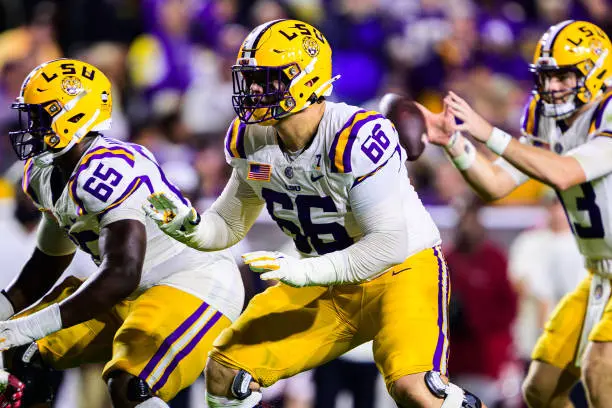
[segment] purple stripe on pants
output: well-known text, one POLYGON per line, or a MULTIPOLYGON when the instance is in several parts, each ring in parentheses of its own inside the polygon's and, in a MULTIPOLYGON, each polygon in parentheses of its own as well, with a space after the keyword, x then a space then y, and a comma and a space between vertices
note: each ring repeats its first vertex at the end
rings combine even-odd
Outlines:
POLYGON ((443 318, 445 305, 443 293, 444 282, 443 271, 443 261, 441 258, 438 247, 434 247, 433 250, 438 262, 438 317, 437 322, 439 330, 438 339, 433 359, 433 371, 440 371, 441 367, 441 363, 443 356, 443 349, 445 338, 445 334, 443 328, 443 318))
POLYGON ((152 393, 156 392, 165 385, 169 377, 180 362, 183 359, 192 351, 202 338, 215 323, 219 320, 222 315, 218 310, 201 330, 194 337, 183 349, 179 351, 172 361, 168 366, 159 380, 152 388, 152 393))
POLYGON ((152 358, 139 375, 145 381, 163 357, 168 351, 174 342, 176 341, 199 319, 209 306, 206 302, 203 302, 201 306, 191 315, 173 332, 167 337, 152 358))

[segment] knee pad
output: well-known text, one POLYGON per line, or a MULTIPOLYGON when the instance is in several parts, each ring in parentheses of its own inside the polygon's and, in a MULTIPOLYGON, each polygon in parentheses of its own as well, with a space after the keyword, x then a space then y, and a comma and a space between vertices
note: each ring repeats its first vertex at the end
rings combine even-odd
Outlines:
POLYGON ((257 391, 251 391, 249 395, 242 400, 234 399, 230 399, 223 397, 216 396, 206 392, 206 401, 209 408, 225 408, 229 407, 236 408, 253 408, 257 406, 261 400, 262 396, 261 392, 257 391))
POLYGON ((138 404, 135 408, 169 408, 169 405, 164 402, 164 401, 157 397, 152 397, 154 398, 150 398, 145 401, 138 404))
POLYGON ((18 347, 3 353, 4 363, 9 372, 17 377, 25 386, 22 400, 22 406, 26 407, 37 404, 48 404, 52 402, 59 387, 61 380, 61 374, 57 371, 47 366, 43 361, 36 343, 31 344, 18 347))
POLYGON ((249 385, 253 378, 249 373, 243 370, 239 370, 234 379, 231 386, 231 393, 237 399, 229 399, 225 397, 216 396, 206 391, 206 397, 207 405, 211 408, 221 408, 229 406, 236 408, 253 408, 261 401, 262 395, 260 391, 253 391, 249 389, 249 385))
POLYGON ((441 408, 482 408, 482 402, 477 396, 468 391, 463 389, 452 383, 445 384, 442 379, 440 373, 436 371, 430 371, 425 374, 425 383, 432 394, 439 398, 444 400, 441 408))
POLYGON ((250 390, 249 385, 253 378, 249 373, 241 369, 236 375, 232 383, 231 390, 232 394, 239 400, 243 400, 250 396, 252 391, 250 390))
POLYGON ((126 391, 126 395, 128 400, 134 402, 143 402, 154 397, 148 384, 142 379, 138 377, 132 377, 127 384, 126 391))

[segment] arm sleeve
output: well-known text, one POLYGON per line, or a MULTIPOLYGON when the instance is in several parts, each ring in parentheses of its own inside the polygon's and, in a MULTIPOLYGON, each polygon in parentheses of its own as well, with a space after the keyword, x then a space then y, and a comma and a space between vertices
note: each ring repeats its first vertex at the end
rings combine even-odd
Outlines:
POLYGON ((304 259, 300 261, 305 268, 311 285, 322 285, 356 283, 372 279, 382 274, 387 269, 404 261, 408 255, 408 241, 407 225, 402 204, 401 190, 396 187, 401 183, 405 183, 399 170, 402 165, 400 157, 396 154, 376 173, 350 190, 349 199, 355 218, 364 235, 362 239, 345 249, 317 257, 304 259))
POLYGON ((51 256, 62 256, 72 254, 76 251, 76 246, 69 238, 66 233, 59 226, 56 221, 46 214, 44 212, 37 230, 37 248, 44 253, 51 256))
POLYGON ((235 168, 230 179, 222 193, 212 206, 201 215, 202 219, 198 226, 194 239, 196 248, 207 251, 213 251, 227 248, 242 240, 254 223, 263 208, 264 201, 259 198, 248 184, 241 180, 235 168))
POLYGON ((609 159, 612 157, 612 138, 607 136, 594 137, 596 138, 568 152, 568 155, 573 157, 578 161, 584 172, 586 177, 586 181, 590 181, 601 177, 612 172, 612 160, 609 159))

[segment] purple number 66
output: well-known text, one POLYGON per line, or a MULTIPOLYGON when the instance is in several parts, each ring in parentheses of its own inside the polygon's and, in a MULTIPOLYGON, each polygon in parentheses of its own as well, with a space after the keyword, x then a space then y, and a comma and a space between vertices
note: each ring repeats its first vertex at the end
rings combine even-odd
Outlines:
POLYGON ((390 140, 381 129, 381 124, 376 124, 373 129, 371 135, 362 143, 361 149, 366 155, 373 163, 377 163, 384 154, 384 152, 390 144, 390 140))
POLYGON ((93 176, 84 182, 83 189, 101 201, 106 202, 109 198, 113 191, 113 187, 117 186, 123 177, 119 172, 114 169, 109 167, 105 169, 103 164, 100 163, 93 173, 93 176), (109 182, 107 184, 103 182, 103 181, 109 182))

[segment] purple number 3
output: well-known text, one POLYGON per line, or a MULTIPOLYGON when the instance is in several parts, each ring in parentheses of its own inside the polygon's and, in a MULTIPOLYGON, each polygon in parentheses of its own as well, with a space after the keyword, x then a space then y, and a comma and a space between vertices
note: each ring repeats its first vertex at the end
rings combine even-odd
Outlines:
POLYGON ((109 198, 113 191, 113 187, 117 186, 123 177, 118 171, 110 167, 105 169, 103 164, 101 162, 93 173, 93 176, 88 179, 83 185, 83 189, 101 201, 106 202, 109 198), (108 184, 104 183, 105 180, 108 184))

